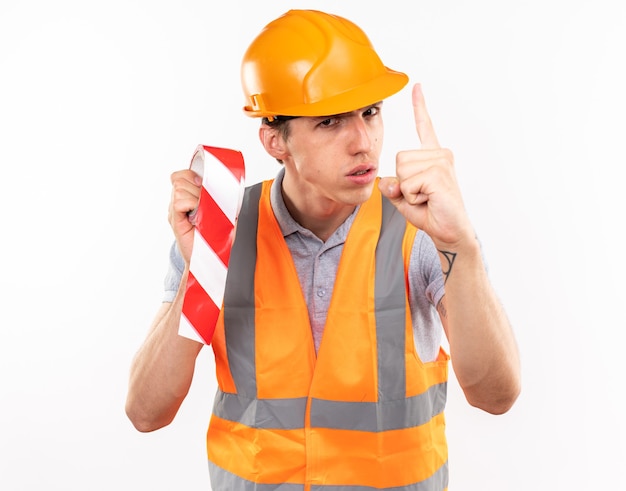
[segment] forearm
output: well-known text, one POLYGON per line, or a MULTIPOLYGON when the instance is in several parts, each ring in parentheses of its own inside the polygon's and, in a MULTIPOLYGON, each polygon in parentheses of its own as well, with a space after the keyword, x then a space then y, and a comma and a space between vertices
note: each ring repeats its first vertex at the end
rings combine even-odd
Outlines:
POLYGON ((445 327, 450 347, 450 352, 455 374, 470 404, 492 413, 502 413, 507 411, 515 401, 520 391, 520 367, 518 350, 508 318, 494 292, 486 273, 478 243, 475 239, 458 248, 444 246, 438 247, 442 268, 446 281, 445 285, 446 293, 438 308, 445 327))
POLYGON ((170 304, 163 304, 152 325, 146 339, 136 355, 131 366, 128 394, 126 404, 127 415, 137 429, 141 431, 152 431, 167 425, 172 421, 189 390, 193 376, 196 359, 202 344, 178 335, 178 328, 185 284, 184 278, 174 302, 170 304))

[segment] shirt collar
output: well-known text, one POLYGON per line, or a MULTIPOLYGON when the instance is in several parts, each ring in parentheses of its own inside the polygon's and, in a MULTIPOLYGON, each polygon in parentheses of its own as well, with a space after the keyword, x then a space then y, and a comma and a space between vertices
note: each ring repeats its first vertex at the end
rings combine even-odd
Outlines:
POLYGON ((270 201, 274 214, 284 236, 287 236, 293 233, 306 231, 306 229, 297 223, 289 213, 286 207, 282 193, 282 183, 285 171, 283 166, 279 171, 271 186, 270 195, 270 201))

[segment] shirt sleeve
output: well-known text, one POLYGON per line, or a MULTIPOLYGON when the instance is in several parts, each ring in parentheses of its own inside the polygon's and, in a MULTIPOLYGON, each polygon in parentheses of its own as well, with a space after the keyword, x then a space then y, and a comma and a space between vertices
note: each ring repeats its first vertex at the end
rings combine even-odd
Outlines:
POLYGON ((177 294, 184 270, 184 261, 175 241, 170 248, 169 259, 169 266, 164 281, 164 291, 163 302, 172 302, 177 294))
MULTIPOLYGON (((436 308, 445 293, 443 272, 436 247, 430 237, 424 232, 419 230, 415 237, 409 265, 409 300, 412 318, 415 346, 420 359, 424 362, 434 361, 438 356, 443 330, 440 318, 436 308)), ((482 245, 479 239, 477 238, 485 267, 488 272, 487 264, 482 245)))
POLYGON ((445 293, 443 273, 436 248, 431 238, 424 232, 419 230, 415 236, 409 266, 409 298, 413 327, 415 346, 419 357, 425 363, 435 360, 438 356, 442 334, 442 325, 436 307, 445 293))

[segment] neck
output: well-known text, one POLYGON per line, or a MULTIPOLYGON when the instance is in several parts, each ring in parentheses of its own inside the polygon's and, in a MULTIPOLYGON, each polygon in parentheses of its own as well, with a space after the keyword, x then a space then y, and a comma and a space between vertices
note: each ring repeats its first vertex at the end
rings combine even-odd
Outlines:
POLYGON ((323 203, 318 200, 307 200, 305 196, 300 196, 300 200, 291 197, 283 185, 282 194, 287 209, 296 222, 316 235, 320 239, 325 242, 347 218, 354 210, 357 206, 334 203, 332 202, 323 203))

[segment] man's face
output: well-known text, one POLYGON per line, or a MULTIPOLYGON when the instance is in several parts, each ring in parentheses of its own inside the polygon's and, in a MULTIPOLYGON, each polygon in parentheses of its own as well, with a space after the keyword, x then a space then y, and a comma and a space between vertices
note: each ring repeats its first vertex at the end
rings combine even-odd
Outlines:
POLYGON ((315 200, 342 205, 357 205, 368 199, 371 194, 377 173, 383 138, 382 103, 377 103, 358 110, 333 116, 317 117, 302 117, 291 120, 289 137, 285 142, 286 154, 283 160, 286 168, 285 183, 285 191, 291 194, 300 193, 306 201, 315 200))

